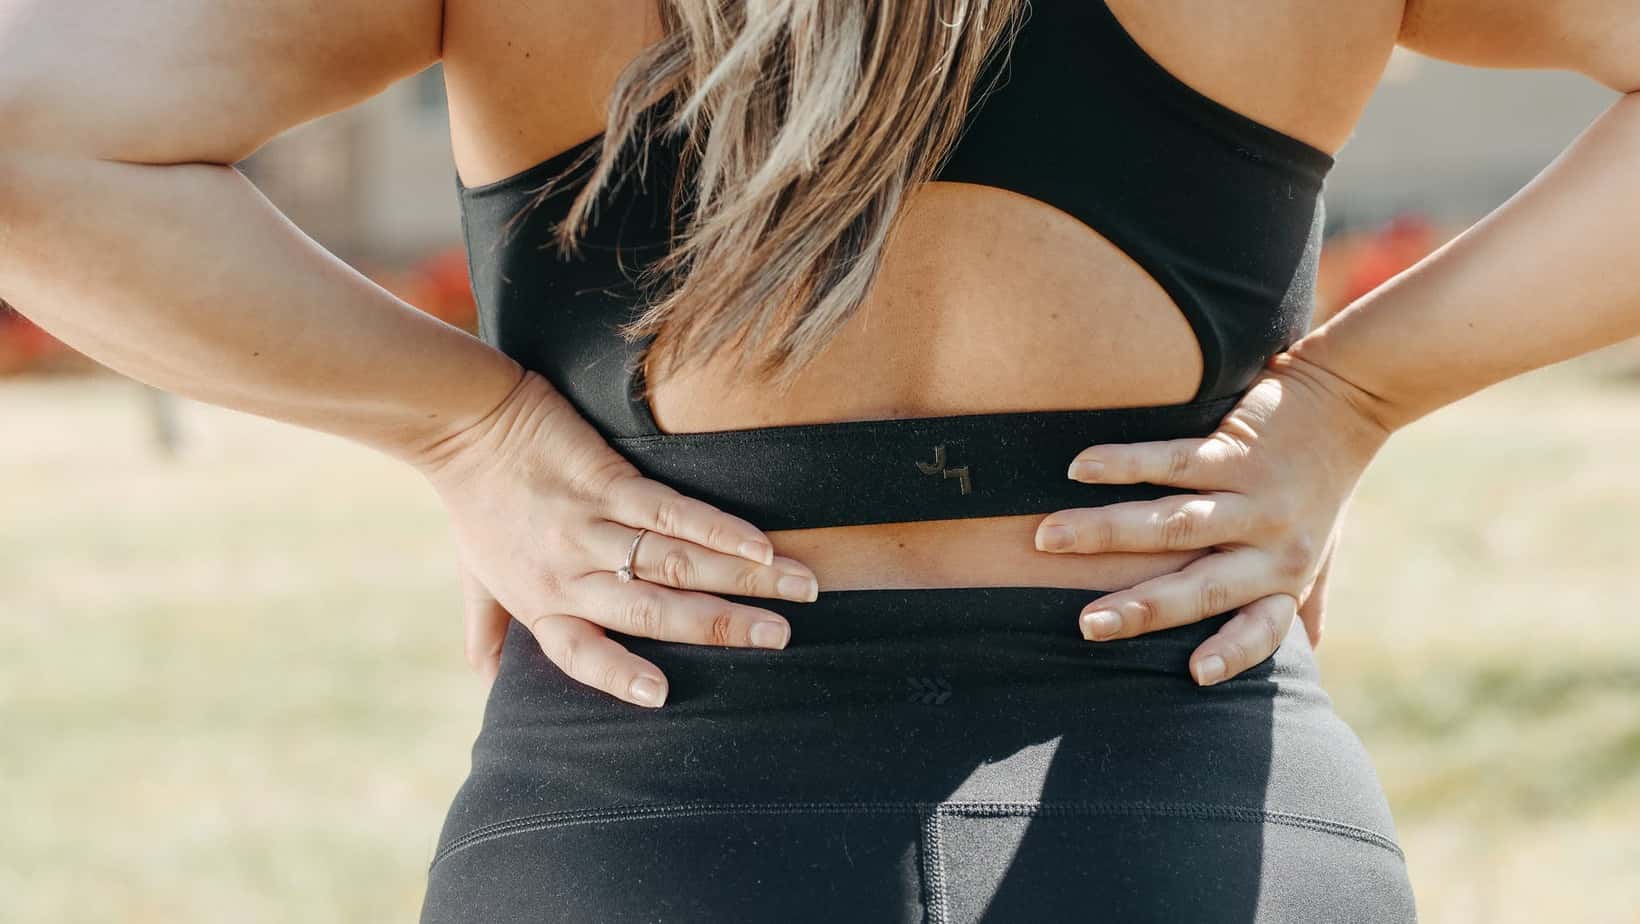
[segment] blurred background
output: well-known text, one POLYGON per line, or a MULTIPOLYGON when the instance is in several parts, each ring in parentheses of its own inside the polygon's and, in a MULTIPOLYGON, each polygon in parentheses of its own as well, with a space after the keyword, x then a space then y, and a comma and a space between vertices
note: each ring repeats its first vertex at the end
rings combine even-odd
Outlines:
MULTIPOLYGON (((459 591, 445 518, 429 490, 410 470, 342 440, 167 396, 101 369, 0 308, 0 847, 0 919, 8 921, 366 921, 413 919, 443 813, 463 777, 483 706, 481 683, 463 662, 459 591)), ((1425 920, 1435 922, 1640 921, 1640 624, 1634 578, 1639 574, 1640 347, 1630 342, 1501 384, 1399 432, 1363 479, 1335 566, 1321 668, 1338 710, 1365 740, 1391 798, 1425 920)), ((1344 305, 1406 267, 1516 192, 1614 99, 1614 93, 1574 74, 1471 70, 1397 51, 1387 79, 1329 179, 1320 311, 1344 305)), ((470 330, 473 321, 439 69, 433 68, 354 110, 290 131, 242 167, 306 232, 413 304, 470 330)))

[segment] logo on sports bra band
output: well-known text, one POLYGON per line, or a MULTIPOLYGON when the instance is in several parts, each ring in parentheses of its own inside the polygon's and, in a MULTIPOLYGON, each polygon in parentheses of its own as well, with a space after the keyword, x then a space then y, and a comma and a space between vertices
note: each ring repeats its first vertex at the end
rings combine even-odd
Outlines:
POLYGON ((958 478, 960 486, 960 493, 965 495, 970 493, 971 487, 968 467, 946 468, 946 461, 945 444, 939 444, 934 451, 934 459, 933 463, 916 462, 918 469, 925 474, 940 474, 945 478, 958 478))

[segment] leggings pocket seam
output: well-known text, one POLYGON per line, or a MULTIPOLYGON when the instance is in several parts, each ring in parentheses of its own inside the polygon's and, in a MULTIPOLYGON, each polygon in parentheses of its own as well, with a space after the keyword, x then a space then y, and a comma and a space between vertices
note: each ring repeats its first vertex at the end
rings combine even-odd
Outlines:
POLYGON ((847 802, 843 801, 737 802, 705 800, 692 802, 641 804, 542 813, 520 816, 486 824, 458 836, 438 850, 429 866, 429 872, 450 856, 489 841, 560 827, 593 823, 695 817, 719 814, 907 814, 923 816, 922 838, 927 876, 931 887, 930 899, 938 903, 942 898, 941 820, 945 817, 1090 816, 1157 816, 1277 824, 1345 837, 1385 849, 1404 862, 1404 851, 1394 838, 1360 826, 1312 815, 1227 804, 1142 801, 1100 802, 1081 801, 1019 802, 971 801, 919 802, 847 802))

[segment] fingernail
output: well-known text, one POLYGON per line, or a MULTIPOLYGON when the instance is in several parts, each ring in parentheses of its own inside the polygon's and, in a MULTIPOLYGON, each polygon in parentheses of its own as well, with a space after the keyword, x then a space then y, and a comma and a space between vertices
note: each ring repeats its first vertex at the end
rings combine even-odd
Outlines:
POLYGON ((1120 628, 1121 622, 1119 615, 1111 610, 1100 610, 1083 614, 1081 625, 1085 636, 1090 636, 1095 639, 1105 638, 1113 634, 1120 628))
POLYGON ((1074 531, 1067 526, 1056 524, 1049 524, 1039 527, 1035 537, 1035 542, 1038 550, 1047 551, 1053 551, 1069 547, 1074 542, 1074 531))
POLYGON ((784 647, 789 637, 789 629, 784 623, 773 621, 758 622, 751 628, 750 637, 753 644, 759 648, 779 649, 784 647))
POLYGON ((766 565, 772 564, 773 556, 773 550, 770 544, 748 540, 741 543, 738 548, 738 552, 741 556, 766 565))
POLYGON ((813 602, 817 597, 817 582, 815 578, 795 575, 786 575, 778 579, 776 587, 777 593, 782 597, 800 602, 813 602))
POLYGON ((1067 471, 1067 477, 1076 480, 1095 478, 1102 472, 1104 467, 1101 462, 1091 459, 1073 460, 1067 471))
POLYGON ((629 693, 632 698, 641 704, 654 707, 661 705, 664 700, 664 690, 661 683, 652 678, 645 676, 640 676, 632 681, 629 688, 629 693))
POLYGON ((1225 661, 1216 654, 1203 659, 1198 663, 1196 675, 1198 683, 1202 685, 1208 685, 1216 682, 1222 678, 1225 672, 1225 661))

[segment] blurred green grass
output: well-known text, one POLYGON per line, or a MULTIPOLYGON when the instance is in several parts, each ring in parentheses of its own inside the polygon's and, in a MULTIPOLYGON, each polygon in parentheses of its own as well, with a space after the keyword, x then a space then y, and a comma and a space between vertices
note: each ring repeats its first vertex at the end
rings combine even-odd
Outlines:
MULTIPOLYGON (((462 659, 458 588, 444 515, 419 478, 399 465, 341 440, 210 407, 184 405, 189 451, 172 463, 151 451, 140 389, 110 377, 0 383, 0 819, 0 919, 21 922, 224 920, 228 922, 412 920, 443 812, 465 772, 483 693, 462 659)), ((1420 421, 1395 437, 1362 482, 1336 565, 1321 667, 1337 708, 1365 740, 1391 798, 1426 922, 1640 921, 1640 575, 1639 388, 1601 354, 1520 377, 1420 421)))

